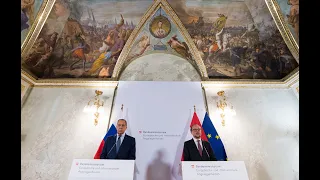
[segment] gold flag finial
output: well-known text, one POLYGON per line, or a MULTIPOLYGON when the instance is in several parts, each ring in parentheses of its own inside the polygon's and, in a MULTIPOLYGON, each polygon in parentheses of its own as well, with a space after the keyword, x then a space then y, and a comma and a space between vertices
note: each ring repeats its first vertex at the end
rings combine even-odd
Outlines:
POLYGON ((196 106, 194 104, 194 112, 196 112, 196 106))

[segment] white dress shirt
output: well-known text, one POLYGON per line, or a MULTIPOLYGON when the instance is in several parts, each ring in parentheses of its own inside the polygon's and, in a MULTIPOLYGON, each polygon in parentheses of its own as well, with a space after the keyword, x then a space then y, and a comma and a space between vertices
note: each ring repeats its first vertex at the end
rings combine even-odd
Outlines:
MULTIPOLYGON (((120 140, 120 145, 121 145, 125 136, 125 133, 123 133, 120 138, 121 142, 120 140)), ((120 134, 117 134, 116 143, 118 141, 119 135, 120 134)))
POLYGON ((203 149, 202 145, 202 141, 200 137, 200 139, 197 139, 193 137, 193 139, 196 145, 197 149, 199 149, 198 144, 198 140, 200 140, 200 144, 202 150, 203 149))

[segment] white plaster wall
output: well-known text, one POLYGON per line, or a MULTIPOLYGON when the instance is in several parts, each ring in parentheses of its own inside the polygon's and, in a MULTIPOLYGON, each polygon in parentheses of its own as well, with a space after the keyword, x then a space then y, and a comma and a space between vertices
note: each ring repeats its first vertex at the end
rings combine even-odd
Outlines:
POLYGON ((291 89, 226 89, 206 88, 206 94, 210 116, 225 146, 229 160, 244 161, 246 165, 250 180, 295 180, 299 178, 299 103, 291 89), (225 90, 227 99, 236 109, 236 116, 230 117, 226 120, 226 126, 222 128, 220 116, 216 111, 217 92, 221 90, 225 90))
POLYGON ((22 154, 21 165, 22 179, 27 180, 27 179, 34 180, 40 179, 55 180, 67 180, 73 158, 93 158, 100 143, 104 136, 107 129, 107 124, 111 107, 114 88, 40 88, 34 87, 22 108, 21 131, 21 148, 22 154), (96 89, 104 91, 102 97, 105 102, 99 121, 98 125, 94 127, 93 120, 93 113, 87 114, 82 111, 87 102, 94 97, 96 89))
POLYGON ((201 77, 193 66, 186 60, 180 57, 174 55, 162 53, 155 53, 147 55, 138 58, 128 65, 121 75, 120 78, 121 81, 201 81, 201 77))
MULTIPOLYGON (((299 149, 299 103, 291 89, 225 89, 227 99, 236 107, 237 115, 226 120, 226 126, 222 128, 220 118, 216 112, 216 92, 223 89, 206 88, 206 92, 210 116, 224 143, 229 160, 245 161, 250 180, 292 180, 299 179, 298 157, 299 149)), ((34 87, 22 108, 21 135, 22 156, 21 163, 22 179, 27 180, 45 179, 66 180, 70 169, 72 160, 76 158, 93 158, 96 151, 105 133, 109 116, 114 88, 102 88, 105 103, 98 126, 93 126, 93 115, 84 113, 83 108, 90 98, 93 98, 95 88, 40 88, 34 87)))
POLYGON ((299 80, 298 82, 294 83, 291 87, 292 90, 298 99, 299 101, 299 80))

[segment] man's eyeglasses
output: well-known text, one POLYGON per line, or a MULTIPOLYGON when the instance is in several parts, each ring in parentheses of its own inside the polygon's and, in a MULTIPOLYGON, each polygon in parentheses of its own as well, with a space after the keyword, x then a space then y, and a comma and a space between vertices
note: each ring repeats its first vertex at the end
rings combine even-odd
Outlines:
POLYGON ((200 131, 202 129, 192 129, 192 131, 200 131))

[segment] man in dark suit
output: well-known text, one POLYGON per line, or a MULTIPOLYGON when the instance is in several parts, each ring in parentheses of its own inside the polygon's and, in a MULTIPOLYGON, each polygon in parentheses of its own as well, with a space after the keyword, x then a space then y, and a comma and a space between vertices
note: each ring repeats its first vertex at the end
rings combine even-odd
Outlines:
POLYGON ((192 139, 185 142, 184 144, 183 155, 184 161, 215 161, 217 160, 215 156, 212 148, 209 142, 201 140, 201 128, 199 125, 195 124, 196 125, 191 126, 190 130, 193 137, 192 139))
POLYGON ((102 152, 100 156, 100 159, 120 159, 135 160, 136 158, 136 147, 135 138, 125 134, 125 130, 127 129, 127 123, 125 119, 119 119, 116 126, 117 132, 117 134, 113 136, 109 136, 106 141, 103 148, 102 152))

